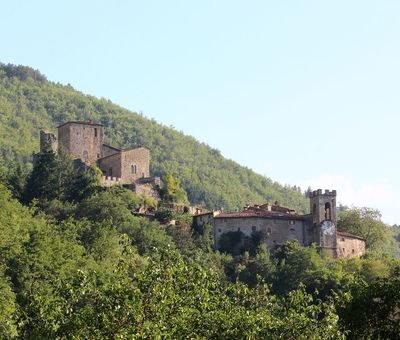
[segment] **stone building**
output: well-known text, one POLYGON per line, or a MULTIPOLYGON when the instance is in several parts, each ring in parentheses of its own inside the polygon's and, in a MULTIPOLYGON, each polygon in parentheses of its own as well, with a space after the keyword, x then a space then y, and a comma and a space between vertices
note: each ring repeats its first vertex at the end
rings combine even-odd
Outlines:
POLYGON ((110 186, 118 184, 130 186, 137 194, 145 194, 156 199, 158 198, 157 192, 153 189, 160 184, 160 177, 150 177, 150 149, 144 146, 140 146, 126 149, 121 149, 108 145, 104 143, 104 132, 102 124, 90 121, 70 121, 58 126, 58 135, 40 130, 40 145, 41 151, 49 144, 54 153, 61 148, 70 155, 73 159, 81 162, 88 166, 95 164, 100 168, 103 173, 102 186, 110 186))
POLYGON ((196 214, 193 218, 195 223, 199 226, 206 224, 211 224, 213 231, 214 249, 219 249, 219 238, 225 233, 238 231, 243 233, 245 239, 250 238, 252 234, 257 232, 261 233, 264 243, 270 248, 284 243, 291 240, 297 240, 302 246, 308 246, 314 243, 323 251, 334 257, 351 257, 360 256, 365 253, 365 240, 354 235, 337 231, 336 226, 336 190, 331 191, 318 189, 310 194, 310 213, 305 215, 296 213, 293 209, 282 207, 277 204, 270 204, 247 206, 240 212, 230 212, 216 211, 196 214))

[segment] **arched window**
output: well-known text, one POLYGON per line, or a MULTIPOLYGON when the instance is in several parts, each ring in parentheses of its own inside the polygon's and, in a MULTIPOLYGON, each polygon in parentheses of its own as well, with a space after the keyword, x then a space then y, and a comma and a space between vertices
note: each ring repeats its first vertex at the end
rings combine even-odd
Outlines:
POLYGON ((86 163, 87 162, 89 158, 88 153, 88 151, 84 150, 83 153, 83 159, 86 163))
POLYGON ((331 206, 329 202, 328 202, 326 203, 325 204, 325 219, 327 220, 331 220, 331 206))
POLYGON ((136 174, 137 172, 137 166, 134 164, 132 164, 131 167, 131 172, 132 174, 136 174))

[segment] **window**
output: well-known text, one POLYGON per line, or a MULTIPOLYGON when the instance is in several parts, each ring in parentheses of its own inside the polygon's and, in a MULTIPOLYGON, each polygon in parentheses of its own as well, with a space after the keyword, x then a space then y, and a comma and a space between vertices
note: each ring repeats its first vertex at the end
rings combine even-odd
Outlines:
POLYGON ((222 230, 219 228, 218 231, 220 234, 222 230))
POLYGON ((146 177, 145 176, 144 172, 142 172, 142 178, 146 177))
POLYGON ((256 226, 252 226, 252 231, 255 232, 256 230, 256 226))
POLYGON ((112 176, 113 174, 112 168, 109 168, 109 176, 112 176))
POLYGON ((272 230, 269 226, 269 228, 267 228, 267 235, 271 235, 272 234, 272 230))
POLYGON ((94 128, 94 137, 97 137, 97 128, 94 128))
POLYGON ((353 248, 352 251, 353 255, 355 252, 355 250, 353 248))
POLYGON ((100 158, 100 154, 97 154, 97 158, 100 158))
POLYGON ((344 242, 345 240, 345 238, 341 238, 341 241, 344 242))
POLYGON ((294 220, 290 220, 289 223, 289 225, 295 225, 295 221, 294 220))
POLYGON ((325 219, 327 220, 331 220, 331 205, 328 201, 326 204, 325 202, 325 219))
POLYGON ((345 248, 342 248, 343 252, 344 254, 345 252, 345 248))
POLYGON ((137 172, 137 166, 133 164, 131 166, 131 172, 132 174, 136 174, 137 172))

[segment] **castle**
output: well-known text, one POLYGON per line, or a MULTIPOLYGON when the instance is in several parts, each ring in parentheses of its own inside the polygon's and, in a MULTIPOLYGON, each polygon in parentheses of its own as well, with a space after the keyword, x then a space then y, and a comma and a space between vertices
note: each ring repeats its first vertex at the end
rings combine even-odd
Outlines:
POLYGON ((310 192, 310 214, 297 214, 294 210, 279 206, 277 203, 251 206, 246 206, 241 212, 231 212, 215 211, 197 214, 192 218, 197 226, 211 225, 214 248, 219 249, 219 241, 222 235, 229 232, 241 232, 243 236, 242 243, 250 240, 253 233, 260 233, 264 242, 270 249, 291 240, 297 240, 300 245, 307 246, 315 243, 320 250, 328 253, 333 257, 359 257, 365 253, 365 240, 357 236, 336 230, 336 191, 320 190, 310 192))
MULTIPOLYGON (((302 246, 308 246, 315 243, 319 249, 328 253, 334 257, 356 257, 365 254, 365 240, 357 236, 336 230, 336 191, 320 190, 310 192, 310 214, 298 214, 292 209, 281 207, 277 203, 251 206, 246 206, 241 212, 231 212, 215 211, 202 213, 199 209, 193 217, 194 222, 197 226, 212 225, 213 230, 212 235, 215 250, 219 248, 219 241, 222 235, 229 232, 239 232, 243 234, 242 242, 248 241, 254 233, 260 233, 265 244, 270 248, 284 243, 289 240, 297 240, 302 246)), ((102 124, 90 121, 70 121, 58 126, 58 135, 40 130, 40 151, 42 152, 50 146, 52 151, 56 152, 61 148, 71 156, 79 166, 89 166, 96 164, 103 174, 101 185, 108 187, 119 184, 129 187, 137 194, 144 194, 157 200, 158 196, 156 187, 160 185, 160 177, 150 177, 150 150, 144 146, 125 149, 120 149, 104 143, 104 133, 102 124)))
POLYGON ((66 152, 78 163, 84 166, 88 166, 96 164, 103 174, 102 181, 103 186, 112 186, 118 184, 128 186, 137 194, 144 194, 150 197, 157 198, 157 192, 153 189, 160 184, 160 177, 150 177, 150 149, 144 146, 140 146, 126 149, 121 149, 108 145, 104 143, 104 133, 102 124, 91 121, 70 121, 58 126, 58 135, 41 130, 40 133, 40 147, 41 153, 48 145, 56 153, 60 147, 66 152))

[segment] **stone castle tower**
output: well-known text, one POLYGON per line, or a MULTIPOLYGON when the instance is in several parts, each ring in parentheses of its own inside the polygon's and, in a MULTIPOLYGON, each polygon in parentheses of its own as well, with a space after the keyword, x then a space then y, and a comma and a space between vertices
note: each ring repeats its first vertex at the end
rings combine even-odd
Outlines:
MULTIPOLYGON (((125 185, 129 187, 139 195, 144 194, 158 200, 158 194, 156 188, 161 185, 160 177, 150 177, 150 149, 142 145, 131 148, 121 149, 105 144, 104 143, 104 130, 102 124, 91 121, 70 121, 58 126, 58 138, 55 134, 40 130, 40 152, 45 151, 50 146, 52 151, 56 153, 61 149, 67 153, 73 160, 78 161, 74 164, 85 167, 96 164, 103 174, 102 186, 125 185)), ((38 154, 33 154, 33 161, 35 162, 38 154)))
POLYGON ((91 122, 81 122, 77 123, 73 122, 68 122, 58 127, 58 142, 60 147, 62 148, 75 159, 79 159, 88 164, 94 163, 103 156, 102 153, 103 142, 104 136, 102 124, 91 122))
POLYGON ((336 190, 331 191, 327 190, 323 191, 320 189, 310 193, 310 209, 312 217, 312 226, 314 242, 323 250, 336 258, 337 248, 336 225, 336 190))

